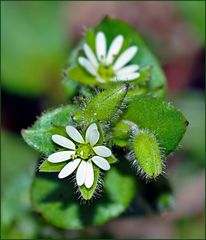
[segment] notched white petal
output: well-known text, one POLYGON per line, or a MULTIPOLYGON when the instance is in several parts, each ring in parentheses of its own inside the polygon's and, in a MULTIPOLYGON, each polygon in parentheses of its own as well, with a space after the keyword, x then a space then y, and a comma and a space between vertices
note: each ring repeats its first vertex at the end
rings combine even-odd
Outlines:
POLYGON ((118 81, 116 82, 121 81, 129 81, 134 80, 140 77, 140 73, 136 72, 137 73, 133 73, 129 75, 116 76, 115 79, 115 81, 118 81))
POLYGON ((99 156, 94 156, 92 159, 93 162, 100 168, 106 171, 110 169, 110 165, 107 160, 99 156))
POLYGON ((112 63, 114 59, 117 55, 121 49, 123 44, 123 41, 124 39, 122 35, 118 35, 112 42, 110 48, 109 48, 107 56, 106 61, 107 64, 111 64, 112 63))
POLYGON ((98 155, 102 157, 108 157, 112 155, 112 153, 110 149, 104 146, 97 146, 93 147, 94 152, 98 155))
POLYGON ((63 178, 64 178, 68 176, 74 172, 78 166, 81 160, 82 159, 76 159, 70 162, 62 169, 58 175, 58 178, 62 179, 63 178))
POLYGON ((87 130, 88 131, 90 131, 96 129, 97 131, 98 127, 97 129, 97 124, 96 123, 92 123, 92 125, 91 123, 87 130))
POLYGON ((96 70, 98 67, 98 63, 96 58, 92 50, 89 46, 89 45, 85 43, 83 47, 84 49, 84 51, 88 59, 95 68, 96 70))
POLYGON ((106 38, 104 33, 102 32, 98 32, 96 36, 96 53, 99 60, 100 61, 105 61, 106 55, 106 38))
POLYGON ((65 161, 71 159, 71 156, 75 154, 75 151, 59 151, 61 152, 57 152, 52 154, 48 157, 48 161, 52 163, 57 163, 65 161))
POLYGON ((85 68, 85 70, 91 74, 91 75, 96 76, 97 74, 97 72, 95 68, 87 59, 83 57, 79 57, 78 60, 80 65, 85 68))
POLYGON ((93 184, 94 180, 94 175, 93 166, 91 162, 87 162, 86 164, 87 166, 87 170, 86 174, 85 183, 84 183, 86 187, 87 188, 91 188, 93 184))
POLYGON ((82 186, 84 184, 86 177, 87 169, 87 165, 85 161, 83 160, 82 160, 77 170, 76 177, 77 184, 78 186, 82 186))
POLYGON ((83 138, 77 129, 72 126, 68 125, 67 127, 66 125, 66 131, 69 136, 75 141, 79 143, 84 143, 84 139, 83 138))
POLYGON ((89 131, 87 135, 86 133, 86 142, 90 143, 91 146, 93 146, 98 142, 100 135, 97 129, 92 129, 94 130, 89 131))
POLYGON ((65 137, 57 134, 53 135, 52 134, 52 138, 53 142, 54 142, 59 145, 66 148, 70 149, 75 150, 75 145, 72 141, 65 137))
POLYGON ((131 46, 133 47, 130 47, 123 52, 116 61, 113 66, 113 70, 116 71, 123 67, 125 65, 132 60, 132 59, 135 55, 138 49, 136 46, 131 46))
POLYGON ((98 130, 96 123, 94 123, 90 124, 90 125, 87 129, 85 139, 86 137, 86 142, 89 138, 89 136, 93 130, 98 130))
POLYGON ((122 68, 116 72, 117 77, 118 76, 129 75, 135 72, 139 69, 139 66, 135 64, 133 64, 122 68))

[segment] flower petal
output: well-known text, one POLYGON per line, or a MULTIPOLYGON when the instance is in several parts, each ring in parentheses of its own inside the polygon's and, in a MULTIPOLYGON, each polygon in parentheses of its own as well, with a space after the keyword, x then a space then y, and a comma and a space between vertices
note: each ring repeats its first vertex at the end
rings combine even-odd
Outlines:
POLYGON ((140 76, 140 73, 136 72, 137 73, 133 73, 129 75, 127 75, 117 76, 111 79, 111 81, 117 82, 122 81, 130 81, 136 79, 140 76))
POLYGON ((93 162, 100 168, 104 170, 105 170, 105 171, 110 169, 110 165, 107 160, 99 156, 94 156, 92 159, 93 162))
POLYGON ((88 133, 86 135, 86 142, 90 143, 91 146, 93 146, 98 142, 100 135, 97 129, 92 129, 94 130, 88 131, 88 133))
POLYGON ((106 56, 106 41, 105 34, 102 32, 98 32, 96 36, 96 53, 99 60, 100 61, 104 61, 106 56))
POLYGON ((52 138, 53 142, 54 142, 59 145, 66 148, 70 149, 75 150, 75 145, 72 141, 65 137, 57 134, 53 135, 52 134, 52 138))
POLYGON ((94 180, 94 175, 93 166, 91 162, 87 162, 86 165, 87 163, 87 169, 85 181, 85 185, 87 188, 91 188, 93 184, 94 180))
POLYGON ((61 152, 57 152, 52 154, 48 157, 48 161, 52 163, 57 163, 65 161, 71 159, 71 157, 74 153, 75 155, 75 151, 59 151, 61 152))
POLYGON ((133 65, 129 65, 127 66, 122 68, 116 72, 117 77, 119 74, 119 76, 124 75, 129 75, 135 72, 139 69, 139 66, 135 64, 131 64, 133 65))
POLYGON ((78 130, 72 126, 68 125, 67 127, 66 125, 66 131, 69 136, 75 141, 79 143, 84 143, 84 140, 78 130))
POLYGON ((86 138, 85 136, 86 140, 87 140, 89 136, 89 133, 90 135, 91 131, 96 130, 98 130, 96 123, 94 123, 90 124, 90 125, 87 129, 86 134, 86 138))
POLYGON ((138 49, 136 46, 131 46, 133 47, 130 47, 123 52, 116 61, 113 66, 113 70, 116 71, 123 67, 125 65, 132 60, 132 59, 135 55, 138 49))
POLYGON ((77 185, 80 186, 84 184, 86 177, 87 169, 87 165, 85 161, 83 160, 82 160, 77 170, 76 177, 77 185))
POLYGON ((123 42, 124 39, 122 35, 118 35, 112 42, 108 51, 107 58, 106 57, 106 62, 107 64, 111 64, 116 56, 119 52, 122 46, 123 42))
POLYGON ((85 43, 83 47, 84 49, 84 51, 88 59, 95 68, 98 68, 98 63, 96 58, 92 50, 89 46, 89 45, 85 43))
POLYGON ((87 69, 87 73, 88 71, 91 75, 96 76, 97 73, 95 68, 94 67, 87 59, 83 57, 79 57, 78 60, 80 65, 85 68, 86 71, 87 69))
POLYGON ((112 153, 110 149, 104 146, 97 146, 93 147, 94 152, 98 155, 104 157, 108 157, 112 155, 112 153))
POLYGON ((64 178, 68 176, 73 173, 78 166, 81 160, 82 159, 76 159, 70 162, 62 169, 58 175, 58 178, 64 178))

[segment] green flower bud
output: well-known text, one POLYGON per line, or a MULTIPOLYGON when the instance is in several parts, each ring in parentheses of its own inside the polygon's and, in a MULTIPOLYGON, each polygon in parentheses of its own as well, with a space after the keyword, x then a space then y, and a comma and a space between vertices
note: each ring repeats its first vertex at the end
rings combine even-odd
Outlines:
POLYGON ((154 134, 151 133, 147 131, 141 131, 134 137, 133 144, 133 150, 135 154, 136 158, 141 169, 145 173, 147 178, 154 178, 161 174, 162 172, 162 167, 161 152, 157 141, 154 135, 154 134))
POLYGON ((127 84, 116 87, 112 87, 108 90, 106 90, 102 92, 97 95, 90 101, 85 109, 84 114, 84 121, 89 123, 95 121, 99 121, 103 122, 112 120, 121 106, 123 100, 126 94, 128 89, 128 85, 127 84))

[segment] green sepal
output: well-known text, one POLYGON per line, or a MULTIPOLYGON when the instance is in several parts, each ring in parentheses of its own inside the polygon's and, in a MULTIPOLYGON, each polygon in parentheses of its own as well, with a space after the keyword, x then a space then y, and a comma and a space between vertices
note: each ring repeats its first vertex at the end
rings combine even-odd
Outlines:
POLYGON ((99 176, 100 174, 100 169, 93 164, 94 176, 94 182, 91 188, 87 189, 89 188, 87 188, 83 185, 79 187, 80 192, 82 197, 84 198, 82 199, 88 200, 92 198, 95 193, 95 191, 98 191, 97 187, 98 187, 99 176))
POLYGON ((39 167, 39 172, 60 172, 63 168, 68 162, 69 161, 57 163, 50 163, 46 158, 46 161, 45 159, 43 163, 41 163, 41 165, 39 167))
MULTIPOLYGON (((69 68, 67 73, 67 77, 73 81, 79 82, 79 83, 83 84, 87 84, 92 86, 96 85, 97 80, 83 68, 81 66, 77 65, 78 66, 73 66, 69 68)), ((65 80, 65 84, 67 84, 67 80, 65 80)))
POLYGON ((111 164, 117 163, 118 161, 118 160, 114 155, 110 155, 112 156, 106 158, 107 161, 111 164))

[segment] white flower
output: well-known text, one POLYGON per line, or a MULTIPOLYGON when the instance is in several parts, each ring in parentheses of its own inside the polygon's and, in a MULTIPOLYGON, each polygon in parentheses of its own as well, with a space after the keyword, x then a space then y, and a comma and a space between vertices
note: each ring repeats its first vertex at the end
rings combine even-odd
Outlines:
POLYGON ((66 131, 70 138, 76 142, 74 143, 69 139, 63 136, 56 134, 52 136, 52 140, 57 144, 69 150, 65 151, 60 151, 52 154, 48 157, 48 161, 52 163, 59 163, 64 161, 71 160, 68 164, 63 167, 58 176, 60 178, 64 178, 72 174, 77 168, 76 177, 77 185, 80 186, 85 185, 86 188, 90 188, 93 185, 94 179, 93 163, 101 169, 106 171, 110 169, 110 165, 106 159, 104 159, 112 155, 112 153, 110 149, 104 146, 98 146, 97 144, 99 140, 100 135, 96 123, 92 123, 88 128, 85 135, 85 140, 82 136, 77 129, 72 126, 67 126, 66 131))
POLYGON ((136 79, 140 76, 140 73, 138 72, 139 66, 135 64, 133 64, 126 66, 124 66, 130 62, 137 52, 138 48, 137 46, 132 46, 128 48, 115 60, 116 57, 119 53, 122 47, 124 39, 122 35, 119 35, 115 37, 110 46, 107 53, 107 46, 105 34, 102 32, 98 32, 96 36, 96 55, 89 46, 86 42, 83 47, 85 54, 87 58, 83 57, 78 57, 79 64, 89 73, 95 77, 98 81, 103 83, 110 81, 115 82, 124 81, 128 81, 136 79))

